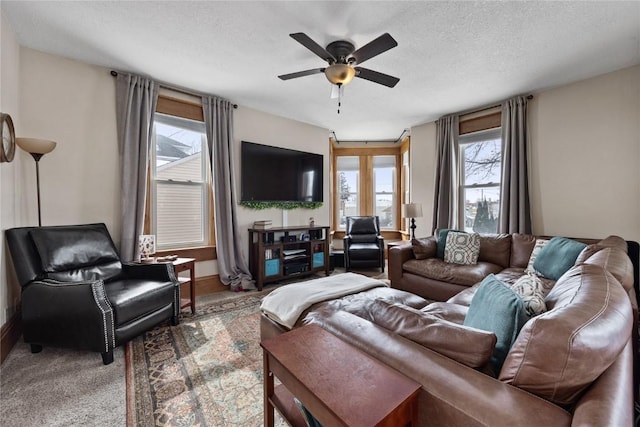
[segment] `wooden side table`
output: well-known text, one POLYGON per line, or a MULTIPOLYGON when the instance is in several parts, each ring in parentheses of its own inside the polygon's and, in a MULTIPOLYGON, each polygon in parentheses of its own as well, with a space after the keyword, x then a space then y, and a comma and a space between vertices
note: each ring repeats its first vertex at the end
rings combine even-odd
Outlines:
POLYGON ((264 426, 270 427, 274 426, 274 407, 294 427, 305 426, 305 422, 293 401, 293 396, 299 399, 323 426, 369 427, 374 426, 417 426, 417 398, 421 385, 316 325, 307 325, 275 337, 262 341, 264 366, 264 403, 265 407, 264 426), (274 375, 283 383, 274 388, 274 375))
POLYGON ((182 309, 190 306, 192 314, 196 314, 196 307, 195 303, 196 301, 195 286, 196 282, 195 277, 195 258, 178 258, 172 262, 176 275, 181 285, 189 283, 189 299, 181 298, 180 305, 180 309, 182 309), (178 276, 179 272, 190 270, 190 277, 188 278, 178 276))

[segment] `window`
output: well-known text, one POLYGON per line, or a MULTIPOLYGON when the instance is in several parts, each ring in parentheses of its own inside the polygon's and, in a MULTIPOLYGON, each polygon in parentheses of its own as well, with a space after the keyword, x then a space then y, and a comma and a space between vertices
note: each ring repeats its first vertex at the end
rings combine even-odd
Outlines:
POLYGON ((498 221, 500 198, 501 160, 501 128, 495 128, 488 130, 466 134, 459 137, 460 163, 460 200, 462 207, 459 211, 461 215, 460 222, 464 227, 464 231, 472 231, 480 233, 496 233, 498 228, 498 221))
POLYGON ((374 212, 379 218, 381 228, 395 228, 396 206, 396 199, 395 195, 396 191, 396 156, 373 156, 373 190, 374 212))
POLYGON ((400 223, 400 204, 402 190, 399 173, 402 156, 400 146, 386 147, 332 147, 333 170, 333 222, 335 230, 345 230, 347 216, 358 216, 377 215, 380 220, 380 225, 383 230, 399 231, 400 223))
MULTIPOLYGON (((401 192, 402 198, 401 203, 404 204, 411 202, 410 191, 410 184, 409 151, 409 144, 405 143, 401 149, 401 161, 402 165, 401 186, 401 192)), ((405 231, 409 230, 409 218, 405 218, 403 225, 404 225, 403 230, 405 231)))
POLYGON ((337 158, 336 162, 337 178, 337 199, 335 204, 337 212, 336 212, 340 229, 344 229, 346 225, 346 216, 357 216, 359 213, 359 168, 359 157, 353 156, 343 156, 337 158))
POLYGON ((150 226, 151 232, 156 235, 156 245, 159 250, 205 246, 209 244, 209 211, 210 175, 207 164, 206 147, 206 134, 203 122, 164 114, 156 113, 154 121, 153 140, 151 156, 150 205, 151 205, 150 226))

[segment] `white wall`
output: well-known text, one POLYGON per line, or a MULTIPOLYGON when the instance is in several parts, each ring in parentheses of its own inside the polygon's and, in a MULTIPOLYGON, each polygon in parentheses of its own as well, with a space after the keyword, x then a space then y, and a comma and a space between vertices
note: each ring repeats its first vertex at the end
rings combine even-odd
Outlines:
POLYGON ((287 226, 308 225, 310 217, 314 217, 316 226, 329 226, 330 217, 329 134, 327 129, 322 128, 276 116, 256 110, 240 106, 235 112, 234 138, 236 142, 234 156, 237 167, 235 177, 239 200, 241 182, 240 178, 241 166, 241 141, 246 141, 316 153, 324 156, 323 196, 324 202, 322 207, 313 210, 305 209, 299 209, 289 210, 284 213, 281 209, 254 210, 239 206, 238 210, 239 228, 243 251, 248 255, 248 236, 247 229, 251 227, 256 220, 270 219, 274 227, 283 225, 287 226))
MULTIPOLYGON (((22 124, 20 135, 48 139, 58 142, 55 150, 40 159, 42 225, 78 224, 104 221, 115 240, 119 240, 120 226, 120 187, 115 105, 115 81, 106 69, 25 48, 21 48, 21 73, 20 96, 22 124)), ((35 167, 32 163, 24 172, 21 179, 28 183, 24 197, 27 204, 28 224, 37 224, 37 206, 35 176, 35 167)))
MULTIPOLYGON (((20 295, 20 290, 11 261, 6 250, 4 230, 22 225, 21 213, 22 207, 20 202, 23 186, 20 180, 19 176, 28 156, 16 149, 16 153, 13 161, 9 163, 0 163, 0 325, 4 325, 17 307, 17 301, 20 295)), ((0 111, 11 116, 16 133, 20 135, 21 127, 20 106, 18 89, 20 80, 20 48, 14 30, 0 9, 0 111)))
POLYGON ((411 202, 422 203, 422 209, 423 217, 416 219, 416 228, 415 233, 416 237, 423 237, 431 235, 433 211, 434 183, 436 164, 436 125, 434 121, 411 129, 410 162, 410 182, 411 202))
MULTIPOLYGON (((531 133, 530 180, 533 234, 601 238, 615 233, 629 240, 640 240, 640 129, 640 65, 538 93, 529 103, 531 133)), ((412 196, 415 201, 422 201, 424 218, 420 221, 430 230, 433 204, 433 191, 435 179, 435 123, 429 123, 412 129, 412 196)))
POLYGON ((640 240, 640 65, 536 94, 532 104, 530 120, 532 137, 531 165, 532 215, 534 231, 539 234, 592 237, 605 237, 610 234, 617 234, 629 240, 640 240))

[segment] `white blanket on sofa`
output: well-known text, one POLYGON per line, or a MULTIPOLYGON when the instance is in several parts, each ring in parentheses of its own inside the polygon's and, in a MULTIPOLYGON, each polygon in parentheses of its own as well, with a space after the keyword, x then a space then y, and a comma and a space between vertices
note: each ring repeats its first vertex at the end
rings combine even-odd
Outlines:
POLYGON ((262 312, 272 320, 290 329, 294 326, 299 317, 307 308, 316 303, 359 292, 376 287, 387 286, 385 282, 354 273, 344 273, 287 285, 276 289, 264 298, 261 305, 262 312))

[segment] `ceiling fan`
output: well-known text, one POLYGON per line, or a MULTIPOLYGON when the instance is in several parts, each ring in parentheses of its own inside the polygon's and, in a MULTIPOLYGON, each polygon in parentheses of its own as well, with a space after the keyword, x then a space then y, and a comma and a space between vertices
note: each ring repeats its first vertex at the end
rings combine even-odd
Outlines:
POLYGON ((396 46, 397 42, 392 36, 386 33, 358 49, 349 41, 339 40, 329 43, 324 49, 304 33, 294 33, 289 35, 329 64, 328 67, 312 69, 278 76, 282 81, 314 74, 324 73, 328 80, 340 89, 357 77, 392 88, 399 82, 398 78, 362 67, 356 66, 396 46))

